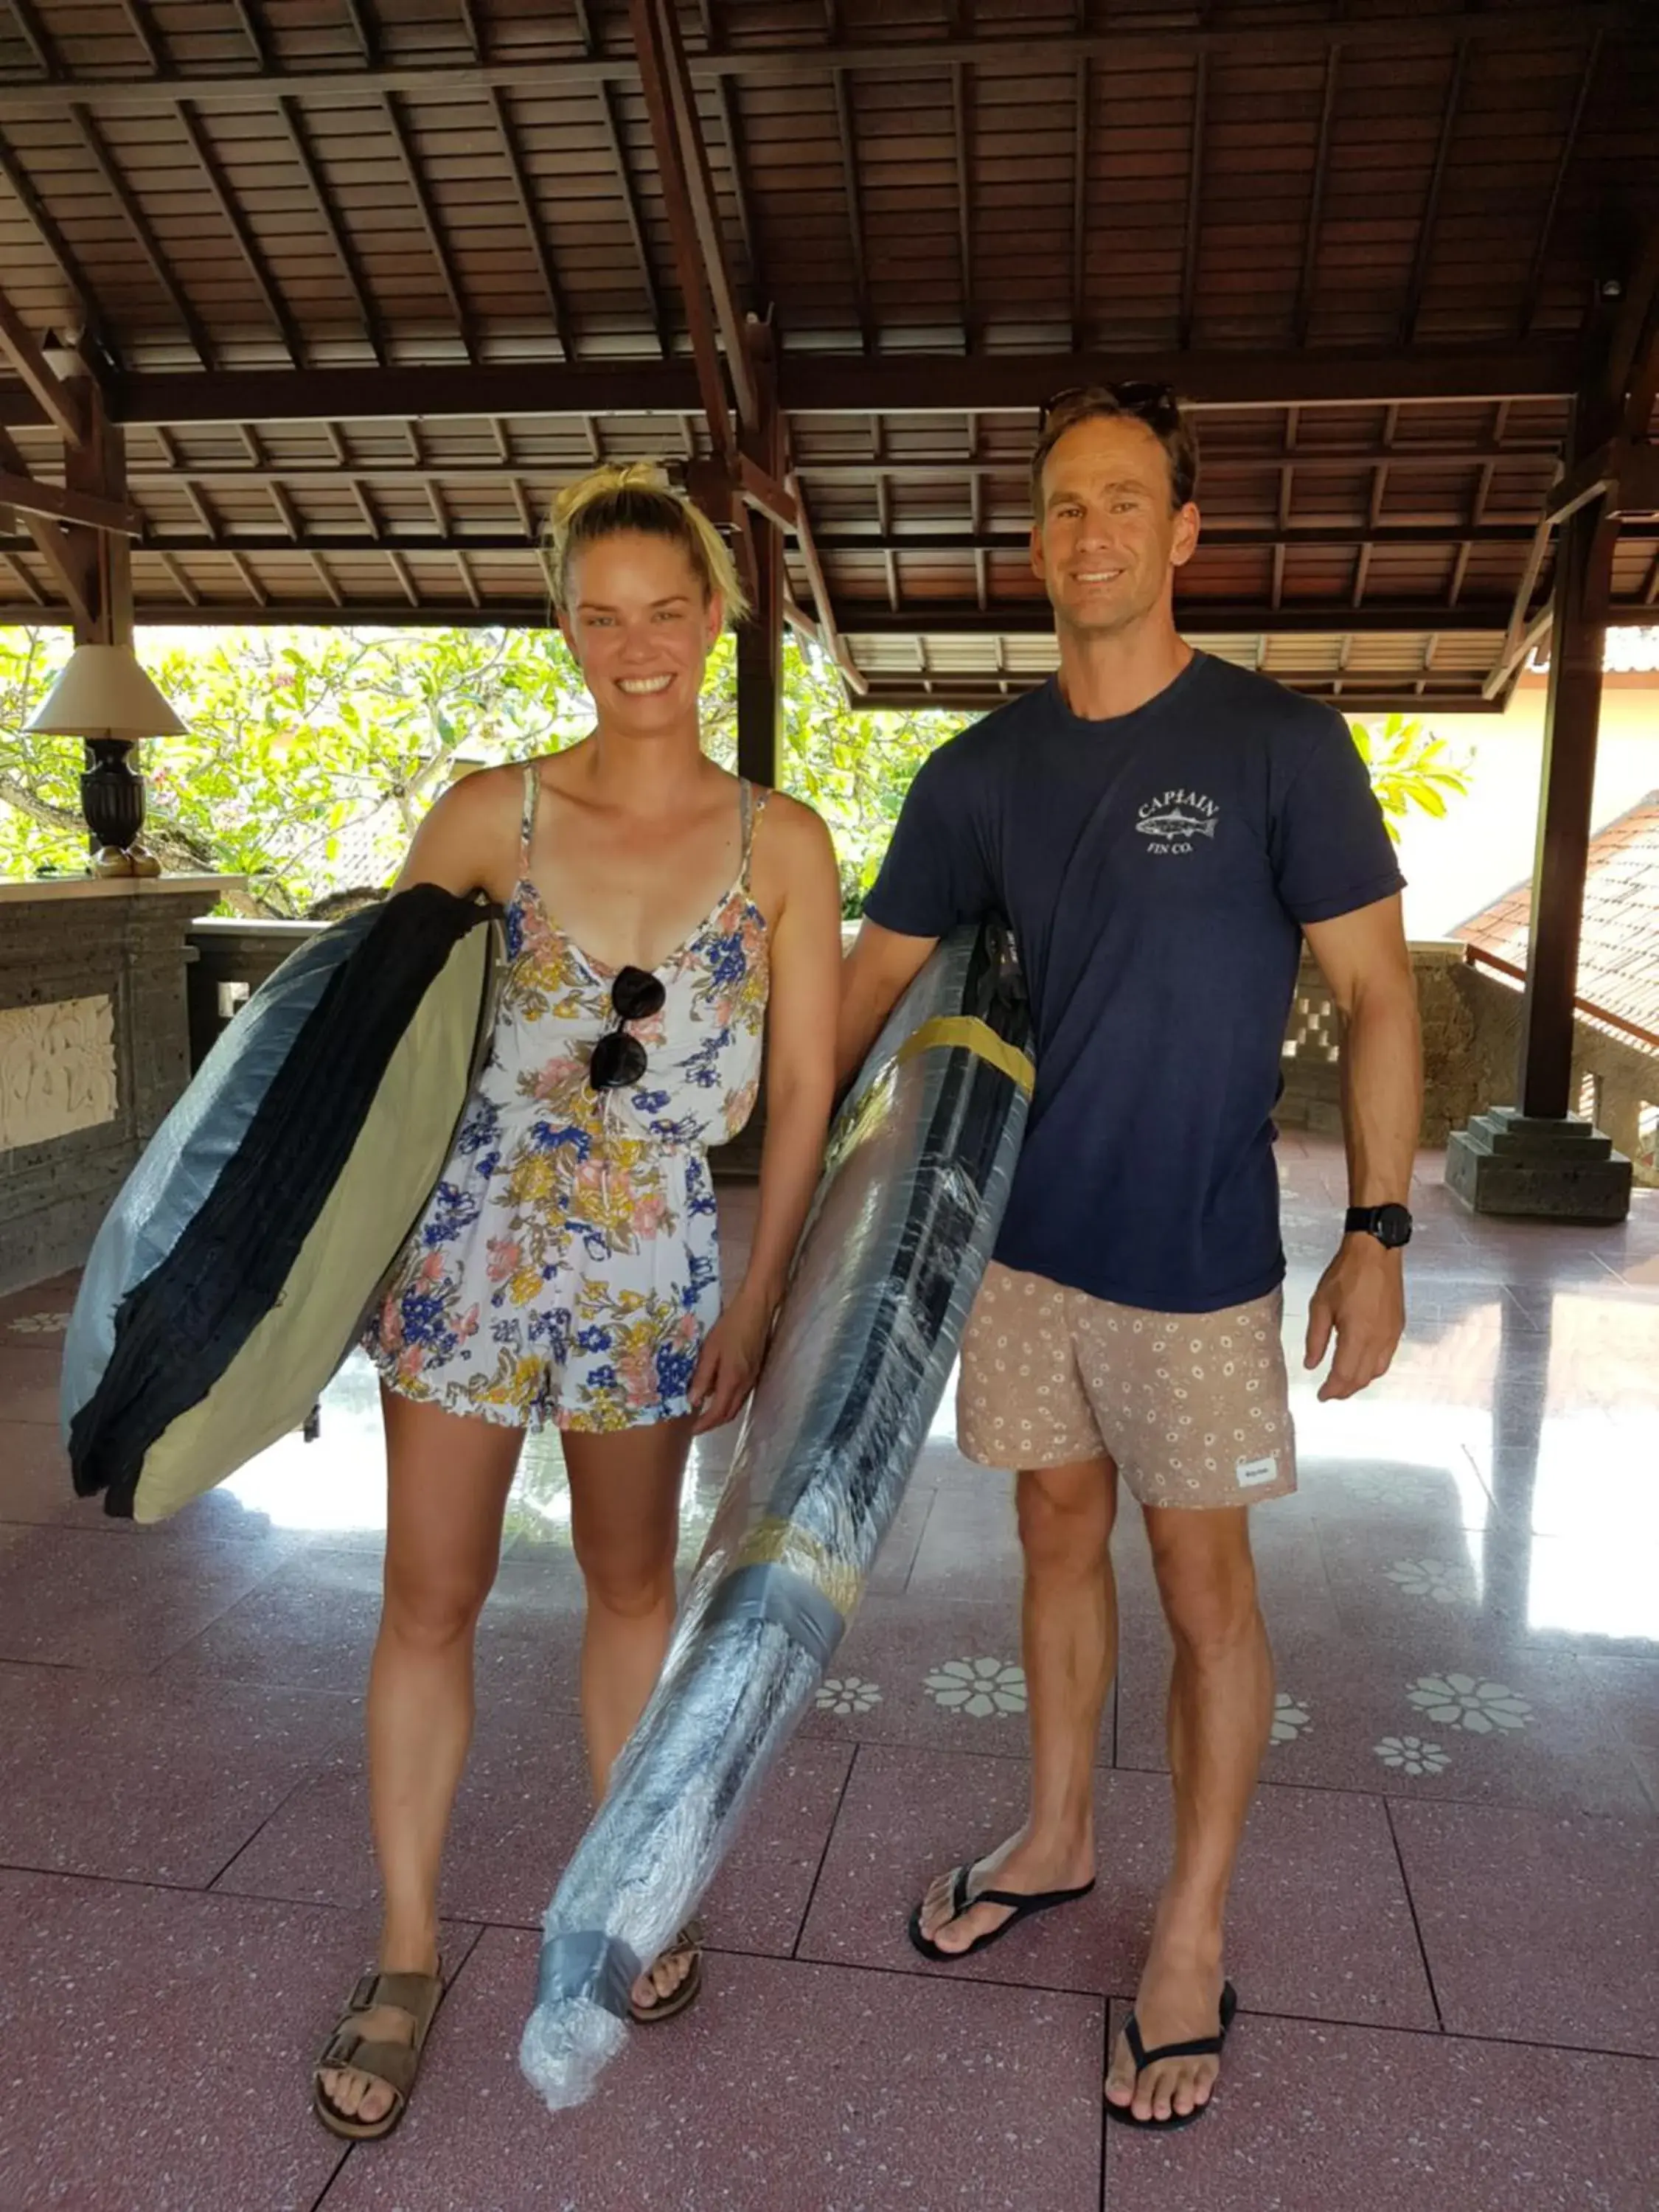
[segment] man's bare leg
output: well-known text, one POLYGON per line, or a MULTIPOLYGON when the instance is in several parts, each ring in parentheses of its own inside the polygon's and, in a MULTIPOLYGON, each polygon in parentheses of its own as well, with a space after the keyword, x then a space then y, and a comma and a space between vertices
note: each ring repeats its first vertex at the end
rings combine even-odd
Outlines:
MULTIPOLYGON (((1116 1606, 1109 1548, 1115 1508, 1116 1472, 1111 1461, 1101 1458, 1018 1475, 1016 1496, 1024 1566, 1022 1637, 1031 1733, 1032 1796, 1027 1823, 974 1869, 973 1887, 1036 1893, 1083 1886, 1094 1874, 1093 1774, 1102 1711, 1115 1666, 1116 1606)), ((981 1905, 951 1920, 951 1869, 932 1884, 922 1904, 921 1932, 945 1951, 958 1953, 1009 1919, 1009 1907, 981 1905)))
MULTIPOLYGON (((1168 1715, 1168 1747, 1175 1801, 1175 1862, 1158 1907, 1135 2008, 1146 2048, 1215 2035, 1223 1985, 1223 1920, 1232 1870, 1271 1723, 1273 1697, 1273 1662, 1259 1607, 1245 1508, 1191 1510, 1147 1508, 1146 1519, 1162 1602, 1176 1646, 1168 1715)), ((1207 2101, 1220 2068, 1215 2057, 1166 2061, 1146 2069, 1138 2083, 1126 2040, 1119 2037, 1106 2084, 1107 2099, 1143 2119, 1188 2113, 1207 2101)))

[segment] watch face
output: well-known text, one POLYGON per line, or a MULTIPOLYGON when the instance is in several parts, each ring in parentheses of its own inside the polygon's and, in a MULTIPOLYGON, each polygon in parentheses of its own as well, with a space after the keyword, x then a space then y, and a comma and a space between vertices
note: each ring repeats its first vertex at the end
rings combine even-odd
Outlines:
POLYGON ((1408 1243, 1413 1233, 1413 1218, 1408 1209, 1402 1205, 1388 1204, 1376 1210, 1376 1234, 1386 1248, 1397 1249, 1408 1243))

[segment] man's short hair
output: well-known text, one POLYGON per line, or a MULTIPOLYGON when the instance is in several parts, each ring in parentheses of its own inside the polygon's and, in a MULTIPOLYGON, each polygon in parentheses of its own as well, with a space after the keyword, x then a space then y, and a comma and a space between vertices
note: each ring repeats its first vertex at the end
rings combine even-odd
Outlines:
POLYGON ((1170 386, 1162 384, 1134 381, 1075 387, 1055 394, 1041 410, 1038 437, 1032 459, 1030 481, 1034 518, 1040 523, 1044 515, 1043 473, 1048 458, 1061 437, 1079 424, 1094 419, 1131 419, 1143 422, 1160 442, 1170 465, 1173 507, 1179 510, 1194 498, 1198 471, 1197 438, 1170 386))

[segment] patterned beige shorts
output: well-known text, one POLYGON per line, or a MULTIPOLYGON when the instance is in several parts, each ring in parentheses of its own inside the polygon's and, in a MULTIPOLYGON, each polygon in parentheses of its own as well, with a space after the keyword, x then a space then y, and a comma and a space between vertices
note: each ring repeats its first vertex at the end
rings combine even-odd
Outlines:
POLYGON ((963 1336, 957 1405, 958 1443, 964 1455, 987 1467, 1032 1470, 1109 1455, 1133 1498, 1145 1506, 1204 1508, 1252 1504, 1295 1491, 1295 1449, 1281 1334, 1283 1291, 1212 1314, 1164 1314, 1116 1305, 993 1262, 963 1336))

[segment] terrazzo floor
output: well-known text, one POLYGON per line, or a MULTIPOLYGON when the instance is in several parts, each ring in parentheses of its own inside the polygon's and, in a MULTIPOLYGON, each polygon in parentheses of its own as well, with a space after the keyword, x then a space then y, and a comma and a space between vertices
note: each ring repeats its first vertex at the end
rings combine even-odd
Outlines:
MULTIPOLYGON (((1102 1880, 1095 1898, 953 1971, 929 1969, 905 1941, 905 1917, 932 1873, 1000 1839, 1024 1805, 1026 1690, 1018 1662, 1017 1554, 1007 1486, 954 1454, 947 1402, 818 1706, 769 1780, 707 1904, 713 1947, 702 2002, 670 2031, 635 2038, 586 2108, 550 2119, 515 2070, 542 1906, 586 1815, 574 1692, 580 1600, 556 1444, 526 1453, 479 1645, 480 1731, 455 1822, 445 1893, 451 1985, 407 2124, 390 2144, 346 2150, 308 2112, 308 2063, 373 1942, 374 1897, 358 1741, 361 1690, 377 1610, 383 1469, 373 1377, 354 1360, 330 1389, 318 1442, 291 1437, 172 1523, 139 1531, 73 1499, 54 1425, 58 1340, 74 1285, 58 1280, 0 1301, 0 2212, 1653 2212, 1659 2179, 1659 1193, 1607 1231, 1472 1222, 1421 1161, 1408 1336, 1392 1374, 1358 1402, 1322 1407, 1297 1382, 1303 1488, 1255 1515, 1257 1552, 1279 1669, 1279 1714, 1237 1878, 1228 1962, 1243 2003, 1214 2109, 1199 2129, 1159 2142, 1102 2127, 1100 2077, 1134 1984, 1169 1832, 1160 1716, 1167 1651, 1137 1515, 1119 1527, 1122 1661, 1099 1753, 1102 1880)), ((1344 1196, 1338 1148, 1291 1135, 1280 1144, 1293 1346, 1344 1196)), ((729 1431, 700 1450, 684 1504, 683 1560, 694 1559, 732 1449, 729 1431)), ((724 1194, 729 1253, 741 1249, 753 1193, 724 1194)))

